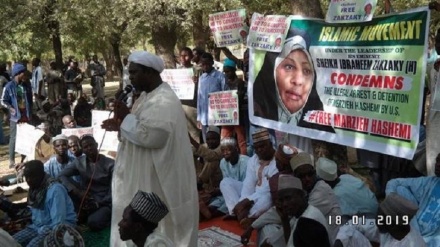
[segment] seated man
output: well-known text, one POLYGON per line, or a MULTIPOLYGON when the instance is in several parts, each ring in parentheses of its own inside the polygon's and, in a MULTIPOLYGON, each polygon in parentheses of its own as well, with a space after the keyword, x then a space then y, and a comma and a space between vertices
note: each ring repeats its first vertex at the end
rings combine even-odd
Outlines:
MULTIPOLYGON (((277 189, 278 188, 276 199, 274 201, 275 206, 264 213, 256 220, 252 224, 242 236, 242 240, 243 244, 247 244, 253 230, 254 229, 258 229, 258 246, 264 246, 268 244, 277 247, 292 246, 291 234, 295 229, 296 224, 299 219, 304 217, 316 220, 318 222, 326 229, 327 224, 327 220, 320 211, 320 210, 309 204, 307 200, 307 194, 302 188, 301 181, 297 178, 290 175, 285 175, 283 174, 279 176, 277 189)), ((326 231, 327 241, 329 241, 327 230, 326 231)), ((321 239, 323 236, 319 236, 321 239)))
MULTIPOLYGON (((293 244, 292 246, 311 247, 331 247, 328 237, 328 233, 326 228, 319 222, 313 219, 308 218, 304 217, 300 217, 297 222, 295 229, 292 234, 293 244)), ((362 245, 362 247, 368 247, 363 245, 362 245)))
POLYGON ((414 218, 411 222, 412 227, 419 230, 428 246, 440 246, 440 219, 439 214, 440 206, 439 202, 440 198, 440 154, 437 155, 435 165, 435 176, 412 178, 400 178, 391 180, 387 183, 386 190, 386 195, 394 192, 416 204, 419 208, 414 218))
POLYGON ((418 229, 411 227, 410 222, 414 215, 416 215, 418 209, 417 205, 395 193, 391 193, 386 196, 384 201, 380 204, 376 224, 380 233, 380 246, 395 246, 422 247, 427 246, 418 229))
POLYGON ((66 115, 62 118, 63 126, 65 129, 69 129, 80 128, 80 126, 77 126, 77 124, 73 116, 69 115, 66 115))
POLYGON ((72 157, 78 158, 84 155, 82 150, 80 146, 80 141, 79 137, 75 135, 72 135, 68 137, 68 146, 69 150, 68 151, 68 155, 72 157))
POLYGON ((67 189, 72 198, 81 217, 79 220, 81 222, 87 218, 87 224, 92 231, 98 231, 110 225, 111 217, 111 207, 112 203, 111 196, 111 184, 114 165, 114 160, 98 153, 98 145, 92 136, 86 136, 81 139, 80 143, 84 152, 85 156, 80 157, 70 164, 59 173, 59 178, 67 189), (70 177, 80 175, 80 184, 73 182, 70 177))
POLYGON ((239 201, 239 195, 233 192, 238 190, 241 191, 246 174, 246 169, 249 157, 245 155, 241 155, 238 148, 237 143, 235 139, 231 137, 227 137, 222 140, 220 145, 223 158, 220 162, 220 167, 223 177, 222 181, 220 183, 220 189, 223 199, 221 205, 216 205, 218 209, 224 213, 229 213, 229 215, 233 215, 233 210, 235 205, 226 204, 226 197, 228 202, 239 201), (234 197, 236 198, 229 198, 234 197))
POLYGON ((58 135, 52 140, 53 148, 55 151, 55 155, 54 155, 45 163, 44 164, 44 171, 52 177, 54 178, 58 177, 59 173, 69 164, 73 161, 75 160, 75 158, 68 155, 68 150, 67 148, 68 144, 68 140, 66 136, 62 134, 61 134, 59 135, 58 135))
POLYGON ((29 191, 27 201, 32 213, 32 223, 23 230, 15 234, 13 237, 17 242, 23 246, 34 247, 38 247, 44 239, 54 228, 60 224, 68 224, 74 226, 76 225, 76 216, 73 204, 64 187, 44 172, 43 162, 36 160, 32 160, 24 164, 24 175, 29 186, 29 191))
POLYGON ((317 166, 316 171, 317 175, 327 183, 333 190, 337 198, 343 215, 351 219, 353 215, 361 215, 373 219, 376 217, 378 203, 374 194, 363 181, 349 174, 345 174, 338 176, 338 171, 337 164, 331 160, 323 157, 318 159, 316 166, 317 166))
POLYGON ((206 136, 206 144, 201 145, 189 135, 191 143, 193 147, 193 153, 194 155, 202 158, 204 162, 202 170, 198 176, 199 200, 199 209, 202 216, 206 219, 210 219, 212 216, 208 207, 212 198, 220 194, 219 185, 222 178, 222 174, 219 165, 220 161, 222 158, 220 147, 220 131, 218 127, 214 126, 209 126, 206 136))
POLYGON ((277 193, 278 181, 278 177, 282 174, 289 175, 293 175, 292 168, 291 170, 290 163, 290 159, 294 156, 298 154, 299 150, 292 146, 288 144, 279 144, 277 151, 275 153, 275 159, 277 168, 279 172, 271 177, 269 180, 271 196, 272 196, 272 201, 274 201, 277 193))
POLYGON ((329 224, 330 220, 334 219, 337 217, 341 216, 341 210, 336 196, 331 187, 322 180, 318 180, 312 159, 310 154, 302 152, 293 157, 290 161, 291 167, 295 177, 299 178, 301 180, 304 190, 306 190, 309 196, 308 201, 309 204, 319 209, 326 218, 327 220, 327 226, 329 230, 330 244, 333 245, 340 227, 338 224, 329 224))
POLYGON ((254 220, 272 206, 272 203, 269 186, 269 178, 278 172, 278 171, 274 157, 275 150, 273 148, 269 133, 267 129, 259 129, 252 135, 255 151, 255 155, 250 158, 247 165, 246 177, 241 191, 237 190, 231 192, 239 195, 230 198, 239 198, 239 201, 226 201, 226 205, 235 205, 233 211, 234 214, 239 221, 242 228, 247 229, 254 220))
POLYGON ((165 236, 159 233, 154 231, 157 227, 159 222, 168 214, 168 209, 164 202, 154 193, 149 193, 138 191, 131 202, 124 210, 122 220, 118 223, 120 236, 121 240, 126 241, 130 240, 138 247, 173 247, 175 246, 171 240, 165 236))
POLYGON ((39 125, 35 128, 44 131, 45 133, 37 143, 35 149, 35 159, 42 161, 43 163, 50 159, 50 158, 54 153, 54 149, 51 142, 51 137, 52 137, 49 130, 50 127, 48 122, 44 122, 39 125))

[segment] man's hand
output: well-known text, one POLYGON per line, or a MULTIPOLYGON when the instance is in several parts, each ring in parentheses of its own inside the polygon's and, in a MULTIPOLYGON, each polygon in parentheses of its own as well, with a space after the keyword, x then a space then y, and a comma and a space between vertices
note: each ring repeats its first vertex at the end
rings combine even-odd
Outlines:
POLYGON ((199 79, 199 77, 197 76, 193 76, 193 80, 194 84, 197 84, 199 79))
POLYGON ((108 119, 103 121, 101 127, 107 131, 118 131, 120 130, 120 126, 122 122, 117 119, 111 118, 113 119, 108 119))
POLYGON ((253 206, 253 202, 248 199, 244 199, 238 203, 234 208, 233 211, 236 216, 237 216, 238 220, 240 220, 246 217, 247 217, 248 214, 251 207, 253 206))
POLYGON ((200 121, 197 121, 197 128, 201 130, 203 125, 202 124, 200 121))
POLYGON ((250 227, 241 235, 241 242, 243 245, 247 245, 249 243, 251 235, 252 235, 253 229, 254 228, 250 227))
POLYGON ((200 144, 196 142, 198 141, 195 141, 189 133, 188 134, 190 141, 191 145, 195 148, 198 149, 200 145, 200 144))
POLYGON ((10 115, 15 115, 16 112, 14 108, 10 107, 9 109, 10 113, 10 115))
POLYGON ((23 169, 24 167, 24 163, 18 163, 15 165, 15 169, 17 172, 23 169))
POLYGON ((261 247, 272 247, 272 245, 267 242, 267 238, 260 246, 261 247))
POLYGON ((117 119, 121 121, 122 123, 122 121, 130 112, 129 108, 128 108, 124 102, 117 100, 114 105, 114 119, 117 119))

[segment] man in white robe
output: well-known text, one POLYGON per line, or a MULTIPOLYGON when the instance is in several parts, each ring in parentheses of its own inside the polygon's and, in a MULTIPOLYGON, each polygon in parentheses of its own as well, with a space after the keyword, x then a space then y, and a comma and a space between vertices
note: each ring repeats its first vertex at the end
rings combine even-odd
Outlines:
POLYGON ((335 217, 341 216, 341 210, 336 196, 331 187, 322 180, 318 180, 311 155, 303 152, 291 158, 290 163, 294 176, 301 180, 304 190, 309 193, 308 202, 311 205, 319 209, 328 221, 327 224, 329 231, 330 244, 333 245, 340 227, 338 224, 329 224, 330 220, 334 221, 335 217))
POLYGON ((394 192, 418 205, 419 209, 413 220, 411 222, 411 226, 419 230, 428 246, 433 247, 440 246, 440 217, 438 217, 440 210, 440 154, 438 154, 435 161, 435 172, 436 176, 421 177, 415 178, 399 178, 391 180, 387 183, 386 192, 388 194, 394 192))
POLYGON ((322 213, 318 209, 307 202, 307 194, 302 188, 301 180, 290 175, 281 174, 278 178, 278 188, 276 200, 274 201, 275 206, 271 208, 263 214, 255 221, 252 224, 241 237, 243 245, 248 242, 254 228, 258 230, 258 247, 265 243, 275 247, 279 247, 292 246, 291 233, 295 230, 298 219, 302 217, 309 218, 317 221, 323 225, 327 230, 327 221, 322 213))
POLYGON ((416 204, 395 193, 389 193, 379 207, 377 222, 378 229, 380 233, 380 246, 393 247, 399 247, 403 246, 408 247, 423 247, 427 246, 418 229, 410 226, 410 221, 417 212, 418 208, 416 204))
POLYGON ((317 175, 327 183, 333 190, 338 200, 341 210, 343 216, 360 215, 371 218, 375 218, 378 207, 378 203, 374 194, 363 181, 349 174, 343 174, 338 177, 338 171, 337 164, 332 160, 322 157, 316 162, 316 169, 317 175))
POLYGON ((197 246, 198 222, 199 215, 196 176, 186 122, 185 116, 178 98, 169 85, 162 82, 160 74, 165 67, 161 58, 145 51, 135 51, 129 57, 129 66, 130 80, 136 91, 143 92, 133 105, 131 114, 124 103, 116 101, 114 113, 114 118, 103 122, 103 128, 110 131, 120 131, 121 141, 118 148, 118 153, 112 181, 112 196, 113 200, 111 238, 111 246, 120 247, 126 245, 120 241, 117 231, 117 224, 121 219, 122 214, 127 202, 131 200, 136 192, 140 190, 156 193, 166 204, 171 212, 160 222, 156 231, 165 235, 171 239, 176 246, 197 246))
MULTIPOLYGON (((229 190, 236 195, 232 196, 226 196, 225 199, 228 209, 233 207, 233 212, 239 221, 241 226, 245 229, 259 216, 266 211, 272 206, 269 184, 269 178, 278 172, 274 156, 275 151, 270 140, 270 135, 267 129, 262 128, 256 131, 252 136, 254 144, 254 148, 256 154, 249 159, 246 170, 246 175, 240 192, 232 183, 229 190), (234 198, 234 202, 230 200, 234 198), (238 201, 235 200, 239 197, 238 201)), ((226 183, 222 183, 223 190, 227 187, 226 183)))

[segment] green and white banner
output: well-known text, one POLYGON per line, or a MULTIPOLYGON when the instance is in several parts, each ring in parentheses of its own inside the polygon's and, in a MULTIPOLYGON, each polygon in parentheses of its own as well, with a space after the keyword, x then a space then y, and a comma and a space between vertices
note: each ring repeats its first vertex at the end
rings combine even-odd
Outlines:
POLYGON ((375 18, 371 22, 338 24, 325 22, 321 20, 292 16, 281 52, 267 52, 251 48, 251 61, 249 89, 249 113, 251 121, 255 124, 293 134, 369 150, 409 159, 413 157, 419 138, 419 128, 422 106, 425 71, 428 29, 430 14, 428 8, 419 8, 407 12, 375 18))

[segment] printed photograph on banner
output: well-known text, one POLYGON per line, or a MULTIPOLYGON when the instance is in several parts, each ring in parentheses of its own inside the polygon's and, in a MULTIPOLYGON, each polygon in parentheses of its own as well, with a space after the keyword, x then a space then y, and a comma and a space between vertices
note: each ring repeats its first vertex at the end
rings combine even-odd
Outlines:
POLYGON ((193 79, 194 73, 194 69, 188 68, 190 69, 166 69, 161 73, 161 77, 163 81, 169 84, 180 100, 190 100, 194 99, 194 93, 195 85, 193 79))
POLYGON ((239 125, 239 118, 238 97, 237 90, 232 90, 228 91, 224 91, 212 93, 209 94, 208 122, 209 125, 223 126, 228 125, 239 125))
POLYGON ((292 17, 283 47, 280 52, 267 52, 251 48, 251 65, 248 91, 249 101, 249 115, 254 124, 293 134, 388 154, 412 160, 418 142, 423 96, 429 17, 428 8, 420 8, 411 11, 375 18, 371 22, 355 23, 327 23, 321 20, 292 17))
POLYGON ((364 22, 371 21, 377 5, 377 0, 331 0, 329 6, 328 11, 326 17, 326 22, 333 23, 343 23, 364 22))
POLYGON ((258 13, 254 13, 252 17, 247 44, 248 47, 266 51, 279 52, 281 51, 285 40, 285 36, 289 26, 290 22, 288 16, 278 15, 271 15, 265 16, 258 13))
POLYGON ((215 42, 218 47, 224 47, 236 45, 245 43, 248 35, 249 29, 248 25, 246 23, 246 18, 247 18, 245 9, 239 9, 230 11, 217 13, 209 15, 209 26, 215 42))

